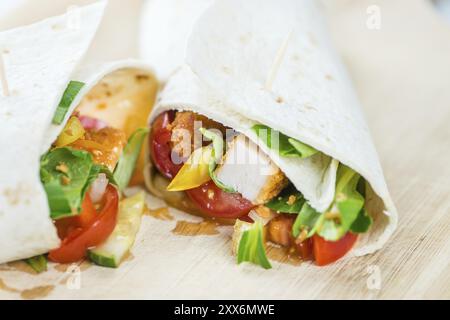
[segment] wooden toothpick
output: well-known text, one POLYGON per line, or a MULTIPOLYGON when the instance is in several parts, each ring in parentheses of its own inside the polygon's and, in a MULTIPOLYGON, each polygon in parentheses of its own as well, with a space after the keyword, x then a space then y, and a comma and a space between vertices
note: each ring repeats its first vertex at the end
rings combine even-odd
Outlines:
POLYGON ((294 30, 291 30, 286 37, 282 44, 278 50, 273 63, 269 71, 265 85, 265 89, 269 91, 272 89, 273 82, 275 81, 276 77, 286 53, 288 45, 290 41, 293 31, 294 30))
POLYGON ((7 97, 8 95, 9 97, 10 93, 6 75, 6 71, 4 59, 5 50, 4 50, 0 48, 0 83, 2 88, 3 96, 7 97))

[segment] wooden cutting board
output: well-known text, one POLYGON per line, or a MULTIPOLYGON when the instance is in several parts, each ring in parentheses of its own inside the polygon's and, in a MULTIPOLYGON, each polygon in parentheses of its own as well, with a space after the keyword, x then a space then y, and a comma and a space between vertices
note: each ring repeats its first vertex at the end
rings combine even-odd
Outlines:
MULTIPOLYGON (((329 21, 337 45, 349 69, 369 122, 391 192, 399 211, 400 217, 398 230, 383 250, 370 256, 341 261, 330 266, 320 268, 308 263, 297 265, 295 261, 273 262, 273 269, 268 271, 249 265, 237 266, 231 254, 231 227, 220 227, 174 210, 149 211, 143 220, 143 224, 132 254, 119 269, 114 270, 93 266, 87 263, 71 266, 50 265, 48 273, 34 275, 22 262, 0 266, 0 299, 26 298, 77 299, 123 298, 228 299, 250 298, 265 299, 326 299, 335 298, 352 299, 431 298, 450 299, 450 27, 425 0, 328 0, 329 21), (379 11, 381 15, 380 29, 369 29, 366 23, 379 11)), ((164 203, 148 196, 149 208, 165 208, 164 203)), ((270 256, 278 258, 275 250, 270 256)))

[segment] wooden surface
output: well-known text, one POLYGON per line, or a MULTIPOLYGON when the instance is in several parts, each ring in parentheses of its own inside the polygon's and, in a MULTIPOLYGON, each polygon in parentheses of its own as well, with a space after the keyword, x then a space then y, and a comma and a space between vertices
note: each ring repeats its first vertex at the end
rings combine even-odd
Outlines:
MULTIPOLYGON (((178 222, 200 220, 171 209, 172 220, 166 215, 159 219, 149 215, 144 217, 142 228, 132 254, 117 271, 83 264, 80 269, 51 265, 49 272, 34 276, 21 264, 0 265, 0 298, 11 299, 22 298, 87 299, 110 298, 206 298, 225 299, 248 298, 298 299, 337 298, 352 299, 431 298, 450 299, 450 38, 450 26, 434 12, 427 2, 422 0, 340 0, 331 2, 329 12, 331 25, 336 42, 350 71, 367 116, 391 192, 400 214, 399 228, 383 250, 373 255, 339 262, 330 266, 319 268, 307 263, 296 266, 284 263, 273 262, 274 269, 268 271, 248 265, 237 266, 231 254, 229 227, 193 226, 204 235, 182 236, 185 225, 178 222), (378 5, 381 10, 381 30, 371 30, 366 27, 368 5, 378 5)), ((149 197, 149 206, 153 208, 165 207, 160 201, 149 197)))

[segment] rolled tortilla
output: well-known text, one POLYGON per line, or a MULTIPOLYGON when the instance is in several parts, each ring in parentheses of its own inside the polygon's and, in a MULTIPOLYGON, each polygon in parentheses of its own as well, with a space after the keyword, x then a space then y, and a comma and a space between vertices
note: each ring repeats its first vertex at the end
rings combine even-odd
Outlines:
MULTIPOLYGON (((0 171, 0 263, 26 258, 47 252, 59 246, 60 242, 51 218, 46 194, 40 179, 40 158, 49 148, 64 127, 73 110, 79 105, 86 94, 109 74, 115 72, 133 73, 138 69, 140 75, 145 74, 151 83, 153 77, 151 71, 146 65, 133 61, 123 61, 82 67, 83 59, 93 39, 102 17, 105 5, 103 1, 95 4, 79 8, 77 12, 78 22, 75 27, 68 21, 73 21, 73 13, 51 18, 32 25, 0 33, 0 43, 2 47, 2 77, 7 88, 3 84, 0 99, 0 120, 2 124, 0 145, 2 152, 0 171), (54 113, 70 80, 84 81, 85 85, 72 103, 63 122, 59 125, 52 124, 54 113)), ((135 95, 138 84, 132 83, 122 91, 130 90, 135 95)), ((155 83, 140 87, 142 91, 156 90, 155 83)), ((117 96, 112 90, 110 100, 117 96)), ((149 109, 153 101, 148 101, 149 109)), ((145 118, 149 111, 141 116, 145 118)), ((147 92, 140 95, 147 97, 147 92)))
POLYGON ((389 194, 377 155, 353 88, 345 69, 333 49, 320 13, 313 0, 256 1, 219 0, 202 14, 192 30, 186 53, 188 67, 183 68, 170 80, 161 96, 160 102, 151 115, 150 122, 163 110, 173 109, 194 111, 205 115, 246 135, 267 153, 315 209, 322 212, 328 208, 333 200, 337 161, 347 165, 362 175, 370 185, 366 198, 366 209, 375 221, 369 232, 360 236, 357 246, 351 251, 351 255, 362 255, 373 252, 381 248, 396 228, 397 212, 389 194), (261 123, 312 146, 324 154, 307 159, 288 159, 279 157, 257 140, 250 128, 254 123, 261 123))
POLYGON ((158 79, 164 82, 174 73, 176 69, 184 63, 188 37, 194 24, 199 17, 215 0, 146 0, 142 8, 140 27, 139 54, 145 61, 153 66, 158 79))

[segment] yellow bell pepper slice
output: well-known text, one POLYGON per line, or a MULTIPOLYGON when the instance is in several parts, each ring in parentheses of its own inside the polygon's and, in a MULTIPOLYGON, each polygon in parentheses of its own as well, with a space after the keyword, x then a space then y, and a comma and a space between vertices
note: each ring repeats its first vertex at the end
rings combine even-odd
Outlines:
POLYGON ((207 146, 195 150, 171 182, 167 188, 168 191, 180 191, 192 189, 197 187, 211 180, 209 173, 209 164, 212 159, 213 155, 213 150, 211 146, 207 146))
POLYGON ((83 126, 78 118, 73 116, 69 120, 61 133, 57 139, 55 143, 56 148, 57 147, 63 147, 68 145, 83 137, 85 133, 85 130, 83 126))

